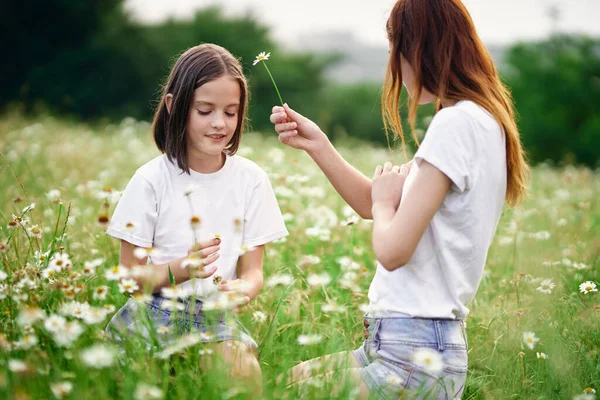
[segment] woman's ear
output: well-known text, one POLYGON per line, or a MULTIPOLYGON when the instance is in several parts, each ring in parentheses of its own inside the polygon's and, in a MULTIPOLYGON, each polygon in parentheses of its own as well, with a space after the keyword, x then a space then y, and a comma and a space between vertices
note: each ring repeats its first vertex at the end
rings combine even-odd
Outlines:
POLYGON ((169 93, 165 96, 165 103, 167 110, 170 115, 171 112, 172 105, 173 99, 173 94, 169 93))

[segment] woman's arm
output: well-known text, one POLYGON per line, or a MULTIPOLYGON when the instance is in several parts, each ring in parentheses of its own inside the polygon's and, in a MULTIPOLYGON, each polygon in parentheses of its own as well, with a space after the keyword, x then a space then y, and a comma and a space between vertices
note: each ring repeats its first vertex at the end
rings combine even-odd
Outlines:
POLYGON ((170 285, 168 270, 169 266, 177 284, 187 281, 193 277, 203 279, 213 275, 217 268, 215 265, 209 269, 205 270, 200 267, 194 268, 189 266, 184 268, 180 267, 185 260, 198 260, 204 265, 211 264, 219 258, 219 249, 220 239, 212 239, 197 244, 190 249, 187 257, 180 258, 168 263, 157 265, 147 264, 147 256, 142 259, 135 258, 134 251, 136 246, 124 240, 121 240, 120 261, 120 265, 130 268, 139 265, 143 266, 144 272, 141 276, 133 277, 136 281, 139 287, 141 292, 147 291, 151 293, 159 292, 162 288, 170 285))
POLYGON ((371 180, 347 162, 334 147, 327 137, 315 123, 289 108, 286 103, 285 108, 277 106, 273 108, 270 120, 275 124, 275 128, 279 135, 279 141, 294 148, 305 150, 317 164, 340 195, 363 219, 372 219, 371 180))
POLYGON ((392 169, 390 165, 376 171, 373 183, 373 218, 374 222, 372 238, 373 248, 377 259, 386 270, 392 271, 405 265, 410 261, 418 244, 431 220, 441 205, 451 185, 451 180, 434 166, 423 160, 420 164, 413 181, 409 187, 404 188, 404 181, 407 175, 392 169))

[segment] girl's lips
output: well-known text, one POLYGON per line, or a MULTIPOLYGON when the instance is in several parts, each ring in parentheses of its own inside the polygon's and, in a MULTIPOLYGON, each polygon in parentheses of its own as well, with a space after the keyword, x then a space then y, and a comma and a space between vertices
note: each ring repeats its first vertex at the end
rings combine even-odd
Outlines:
POLYGON ((225 136, 227 135, 207 135, 208 138, 212 140, 210 141, 216 142, 220 142, 227 137, 225 136))

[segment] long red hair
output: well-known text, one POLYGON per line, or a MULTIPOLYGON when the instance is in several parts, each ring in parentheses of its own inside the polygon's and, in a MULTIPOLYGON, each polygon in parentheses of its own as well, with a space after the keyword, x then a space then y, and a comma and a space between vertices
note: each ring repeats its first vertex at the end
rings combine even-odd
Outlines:
POLYGON ((451 100, 471 100, 491 113, 503 129, 506 137, 507 179, 506 202, 513 207, 526 195, 529 172, 515 119, 511 94, 501 81, 491 58, 476 32, 472 19, 461 0, 397 0, 387 22, 387 33, 391 48, 382 97, 382 110, 386 135, 391 127, 395 137, 401 137, 403 147, 405 143, 399 112, 400 95, 402 88, 401 55, 408 61, 414 71, 416 91, 409 100, 409 122, 414 136, 414 130, 418 104, 423 88, 438 97, 437 110, 443 108, 439 98, 451 100))

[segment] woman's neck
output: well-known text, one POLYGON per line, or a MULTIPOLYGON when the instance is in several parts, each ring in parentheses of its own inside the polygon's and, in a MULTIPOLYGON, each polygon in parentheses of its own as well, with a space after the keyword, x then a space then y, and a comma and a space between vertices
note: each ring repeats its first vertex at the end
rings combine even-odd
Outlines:
POLYGON ((443 98, 440 98, 440 101, 444 109, 445 108, 455 106, 458 101, 456 100, 447 99, 443 98))
POLYGON ((188 155, 188 167, 193 170, 199 173, 206 174, 214 173, 220 170, 225 164, 226 157, 227 156, 223 153, 216 155, 210 155, 204 154, 200 156, 188 155))

